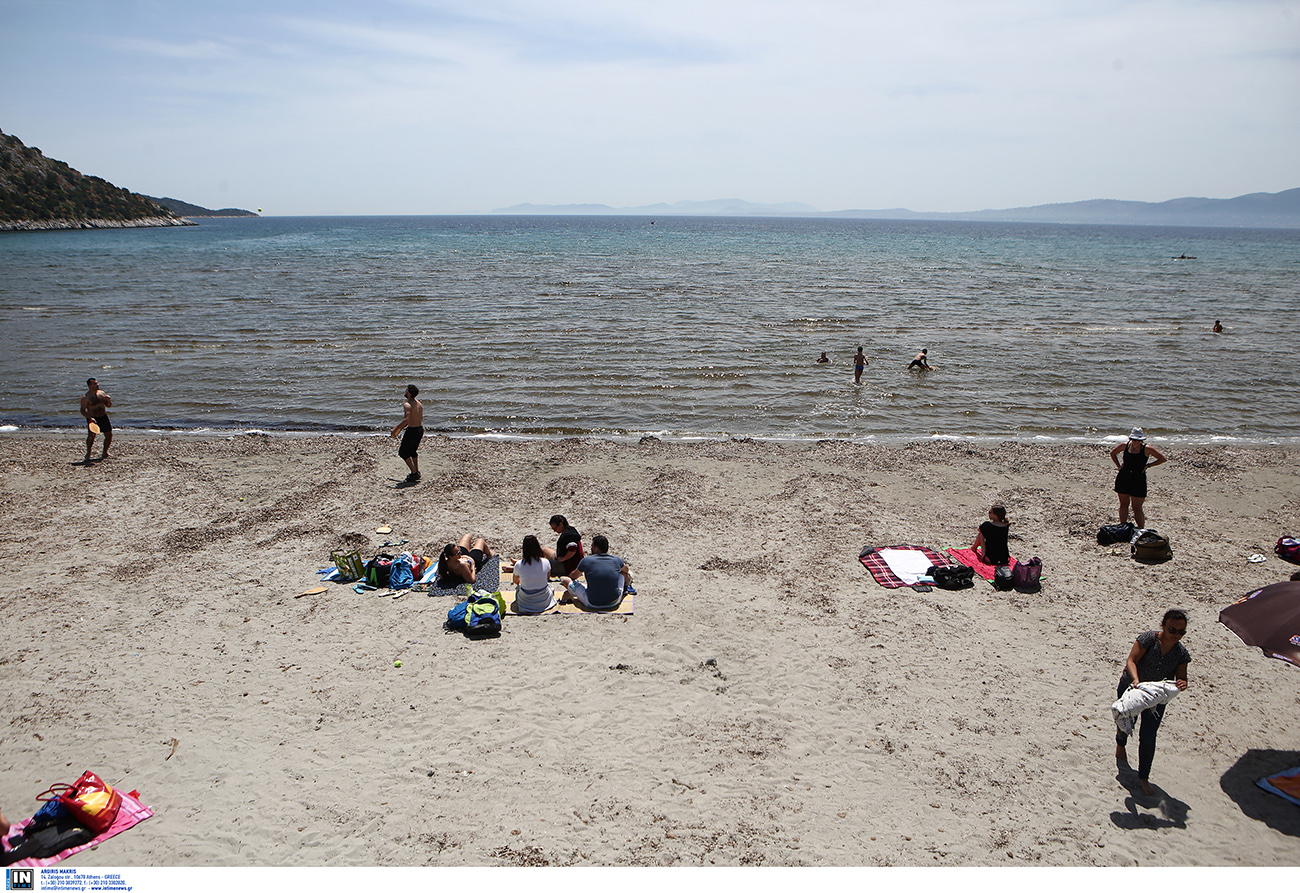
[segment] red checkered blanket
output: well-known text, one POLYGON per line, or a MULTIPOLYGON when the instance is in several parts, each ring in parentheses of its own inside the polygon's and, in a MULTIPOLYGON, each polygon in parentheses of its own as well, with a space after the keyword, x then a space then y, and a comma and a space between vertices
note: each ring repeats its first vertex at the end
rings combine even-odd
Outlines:
POLYGON ((953 564, 946 557, 926 547, 905 544, 877 547, 865 547, 860 554, 859 560, 881 586, 892 589, 910 586, 894 574, 879 553, 881 549, 912 550, 922 552, 933 566, 947 566, 953 564))

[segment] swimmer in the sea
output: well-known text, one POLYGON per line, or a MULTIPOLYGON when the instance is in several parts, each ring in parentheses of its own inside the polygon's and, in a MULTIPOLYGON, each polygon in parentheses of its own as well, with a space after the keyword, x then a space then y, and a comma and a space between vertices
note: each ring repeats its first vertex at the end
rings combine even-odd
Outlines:
POLYGON ((925 371, 929 371, 933 368, 928 364, 928 349, 922 349, 908 365, 907 369, 918 368, 925 371))
POLYGON ((1213 333, 1223 333, 1223 327, 1220 320, 1216 319, 1213 328, 1213 333))
POLYGON ((867 362, 862 346, 858 346, 857 351, 854 357, 854 374, 855 384, 860 383, 860 379, 867 362))
POLYGON ((816 361, 819 364, 826 364, 830 362, 826 352, 824 350, 816 361))

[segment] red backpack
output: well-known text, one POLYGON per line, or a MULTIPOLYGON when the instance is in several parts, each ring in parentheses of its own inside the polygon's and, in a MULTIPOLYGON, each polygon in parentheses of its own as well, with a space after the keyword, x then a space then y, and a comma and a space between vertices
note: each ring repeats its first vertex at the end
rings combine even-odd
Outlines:
POLYGON ((1275 549, 1275 554, 1280 558, 1291 563, 1300 564, 1300 542, 1294 538, 1289 536, 1282 536, 1277 542, 1275 549))

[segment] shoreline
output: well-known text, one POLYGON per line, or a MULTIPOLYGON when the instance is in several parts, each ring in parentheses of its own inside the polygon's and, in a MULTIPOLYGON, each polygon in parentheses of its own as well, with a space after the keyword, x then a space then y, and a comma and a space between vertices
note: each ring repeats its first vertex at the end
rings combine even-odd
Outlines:
MULTIPOLYGON (((438 436, 447 438, 509 443, 584 441, 588 440, 633 445, 649 439, 669 443, 740 443, 753 442, 799 448, 824 443, 845 443, 862 446, 899 447, 915 444, 951 442, 985 447, 1008 443, 1030 446, 1111 446, 1126 441, 1125 434, 1053 438, 1046 435, 1034 435, 1020 438, 997 435, 897 434, 893 435, 737 435, 652 431, 625 433, 547 433, 439 430, 426 427, 426 437, 438 436)), ((114 431, 146 436, 224 439, 247 436, 314 439, 324 437, 363 438, 387 438, 388 427, 311 429, 246 426, 214 427, 177 427, 122 425, 114 422, 114 431)), ((1222 435, 1188 435, 1184 438, 1149 434, 1152 443, 1171 448, 1201 448, 1226 447, 1300 450, 1300 439, 1251 440, 1222 435)), ((24 425, 0 424, 0 436, 49 437, 84 432, 84 423, 65 425, 24 425)))
POLYGON ((148 228, 176 226, 197 226, 197 224, 182 218, 156 217, 148 217, 125 220, 118 220, 87 218, 83 219, 25 220, 0 220, 0 232, 33 232, 96 229, 148 228))
POLYGON ((11 721, 0 729, 0 801, 11 820, 31 814, 34 794, 89 769, 140 794, 156 817, 67 862, 68 867, 232 865, 1225 865, 1294 866, 1300 819, 1293 806, 1254 787, 1256 777, 1300 764, 1293 731, 1295 671, 1245 645, 1215 620, 1222 607, 1296 569, 1272 556, 1272 544, 1300 514, 1295 448, 1224 446, 1168 449, 1169 462, 1152 470, 1147 522, 1171 539, 1175 560, 1150 567, 1094 540, 1097 528, 1116 519, 1106 445, 930 442, 893 446, 822 441, 797 449, 750 440, 621 444, 600 440, 502 441, 431 435, 420 448, 423 483, 406 488, 396 441, 366 437, 167 437, 117 429, 112 460, 82 466, 80 436, 0 436, 0 568, 12 634, 0 642, 0 688, 12 693, 11 721), (600 532, 632 567, 638 592, 634 616, 508 617, 501 638, 480 642, 442 633, 447 598, 362 595, 343 585, 300 598, 337 547, 373 554, 390 535, 422 550, 474 531, 513 558, 525 533, 553 541, 545 521, 559 511, 589 538, 600 532), (1189 611, 1190 689, 1171 704, 1159 735, 1150 799, 1116 766, 1109 706, 1132 639, 1174 605, 1189 611), (1044 561, 1042 592, 884 590, 856 560, 864 544, 966 548, 991 501, 1009 508, 1012 554, 1044 561))

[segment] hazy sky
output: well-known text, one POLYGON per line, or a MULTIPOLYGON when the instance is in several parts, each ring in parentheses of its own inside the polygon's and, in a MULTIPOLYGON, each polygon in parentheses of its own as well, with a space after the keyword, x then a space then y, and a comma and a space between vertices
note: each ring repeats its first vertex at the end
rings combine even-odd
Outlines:
POLYGON ((806 202, 824 210, 903 207, 931 211, 970 210, 1100 198, 1158 201, 1189 195, 1221 198, 1300 187, 1300 0, 994 0, 988 3, 926 0, 369 0, 0 0, 0 129, 79 169, 135 191, 217 207, 263 208, 267 214, 406 214, 478 212, 522 202, 626 205, 719 198, 806 202))

